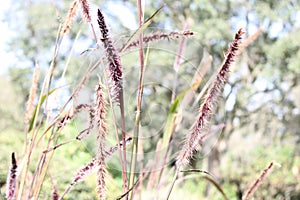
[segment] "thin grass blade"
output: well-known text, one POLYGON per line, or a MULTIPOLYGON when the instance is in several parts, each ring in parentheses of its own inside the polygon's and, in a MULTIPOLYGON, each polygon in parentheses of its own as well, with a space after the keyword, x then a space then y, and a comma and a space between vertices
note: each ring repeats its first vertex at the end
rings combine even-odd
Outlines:
POLYGON ((160 7, 150 18, 146 20, 142 26, 135 31, 127 41, 123 47, 122 48, 120 52, 123 52, 131 43, 132 42, 149 26, 157 15, 161 12, 164 7, 164 5, 160 7))

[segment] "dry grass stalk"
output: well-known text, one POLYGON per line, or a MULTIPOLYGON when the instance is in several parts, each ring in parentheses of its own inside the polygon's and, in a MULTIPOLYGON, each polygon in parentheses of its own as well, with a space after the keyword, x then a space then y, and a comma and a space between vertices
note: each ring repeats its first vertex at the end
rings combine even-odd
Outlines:
POLYGON ((17 169, 17 162, 15 158, 15 154, 13 152, 12 155, 12 159, 11 166, 9 170, 8 177, 7 175, 6 188, 6 198, 9 200, 15 199, 16 193, 16 189, 17 169))
POLYGON ((78 140, 82 140, 84 139, 90 134, 94 127, 95 111, 93 107, 91 107, 89 113, 89 127, 86 129, 80 132, 76 138, 78 140))
POLYGON ((82 79, 81 80, 79 84, 77 86, 68 100, 63 108, 73 99, 75 99, 78 95, 79 93, 86 84, 91 74, 98 66, 100 62, 95 63, 92 67, 91 65, 89 68, 82 79))
MULTIPOLYGON (((85 178, 98 170, 99 170, 98 160, 97 158, 93 158, 92 160, 83 167, 79 169, 77 173, 75 175, 72 182, 66 189, 59 199, 61 200, 70 190, 73 186, 80 182, 82 182, 85 178)), ((109 148, 109 149, 104 151, 104 155, 105 161, 104 159, 105 163, 118 149, 123 147, 123 143, 121 141, 120 144, 117 144, 113 147, 109 148)), ((126 139, 125 144, 126 145, 130 144, 130 143, 132 140, 132 138, 130 137, 126 139)))
MULTIPOLYGON (((123 84, 123 71, 119 54, 114 47, 111 38, 109 37, 108 28, 104 19, 104 17, 100 9, 98 9, 98 18, 97 20, 102 37, 101 40, 104 46, 106 54, 106 58, 108 61, 108 67, 110 76, 110 80, 111 86, 109 87, 110 93, 109 91, 110 102, 114 102, 117 103, 120 109, 121 123, 122 131, 121 136, 122 134, 122 142, 125 143, 125 126, 124 107, 123 84)), ((120 150, 120 160, 122 164, 123 192, 127 187, 126 164, 126 144, 123 147, 123 156, 120 150)), ((118 134, 116 131, 116 137, 119 142, 118 134)))
POLYGON ((96 160, 94 157, 94 159, 78 171, 74 178, 72 183, 70 184, 73 185, 74 185, 84 180, 86 176, 90 175, 94 171, 96 164, 96 160))
POLYGON ((162 152, 162 140, 159 140, 156 146, 154 161, 155 165, 153 165, 153 170, 148 170, 150 171, 148 184, 147 186, 147 190, 149 190, 149 191, 157 185, 159 176, 160 175, 160 171, 157 171, 157 164, 158 166, 163 164, 162 162, 163 158, 161 157, 165 154, 160 153, 162 152))
POLYGON ((105 143, 107 131, 106 124, 105 120, 107 119, 105 117, 106 113, 106 104, 103 92, 103 87, 101 83, 100 84, 100 80, 96 87, 96 96, 95 117, 98 130, 96 131, 98 132, 97 137, 98 148, 97 153, 97 163, 98 167, 97 176, 97 192, 100 200, 105 199, 105 179, 106 169, 105 160, 106 154, 105 147, 105 143))
POLYGON ((87 22, 91 22, 90 8, 90 4, 88 0, 78 0, 79 3, 81 7, 83 16, 84 18, 87 22))
POLYGON ((237 53, 235 54, 238 55, 245 49, 243 48, 246 48, 251 43, 258 38, 258 37, 263 31, 262 27, 259 27, 257 31, 252 35, 247 38, 243 43, 241 43, 240 47, 237 53))
MULTIPOLYGON (((197 84, 199 84, 199 86, 201 81, 202 83, 203 78, 211 66, 213 60, 212 56, 208 53, 206 49, 204 49, 202 58, 200 63, 197 68, 197 71, 194 76, 192 81, 192 85, 197 84)), ((188 91, 183 100, 182 99, 181 107, 184 108, 190 104, 190 103, 194 97, 195 89, 192 90, 188 91)), ((201 95, 198 95, 197 99, 196 97, 196 102, 198 102, 198 99, 202 99, 198 97, 201 95)))
POLYGON ((62 27, 61 31, 61 35, 66 34, 70 29, 72 25, 72 23, 76 15, 78 7, 78 1, 76 0, 74 0, 71 5, 68 12, 66 19, 62 27))
POLYGON ((25 124, 28 125, 33 116, 35 106, 34 105, 34 101, 36 97, 36 94, 38 86, 39 72, 37 63, 36 63, 33 74, 32 82, 28 99, 27 104, 25 116, 25 124))
POLYGON ((90 111, 91 110, 91 106, 87 104, 81 104, 75 107, 75 109, 73 108, 71 108, 59 122, 57 126, 57 131, 61 130, 62 128, 66 126, 66 124, 72 120, 76 115, 77 114, 82 111, 86 110, 90 111))
POLYGON ((109 38, 109 33, 108 28, 104 19, 104 17, 100 9, 98 9, 98 23, 102 38, 101 39, 102 42, 104 46, 106 54, 106 59, 107 57, 109 67, 110 79, 112 83, 112 86, 110 90, 112 98, 115 100, 113 101, 119 102, 120 94, 119 94, 122 88, 123 72, 122 66, 121 64, 120 57, 117 52, 110 37, 109 38))
POLYGON ((275 163, 274 162, 270 162, 272 163, 269 163, 267 167, 262 171, 258 178, 254 181, 250 187, 245 193, 242 198, 242 200, 246 200, 250 198, 253 193, 257 190, 259 186, 262 182, 265 177, 266 177, 273 167, 275 163))
POLYGON ((187 138, 183 147, 177 158, 176 164, 178 168, 183 165, 187 165, 193 155, 194 151, 196 151, 199 144, 203 138, 203 135, 207 129, 210 119, 213 114, 218 100, 222 90, 227 80, 229 73, 229 68, 234 61, 235 55, 238 50, 241 37, 244 33, 241 28, 235 35, 234 39, 231 45, 220 69, 219 70, 217 75, 214 81, 210 87, 204 100, 200 108, 198 118, 192 127, 191 131, 187 138))
MULTIPOLYGON (((183 59, 184 47, 186 46, 186 42, 185 38, 182 38, 179 46, 178 51, 176 55, 175 61, 174 62, 173 67, 176 73, 178 73, 181 61, 183 59)), ((185 29, 187 29, 189 25, 187 23, 185 29)), ((185 32, 187 32, 186 30, 185 32)))
MULTIPOLYGON (((195 33, 189 30, 184 30, 186 31, 176 32, 176 31, 169 33, 156 32, 150 35, 146 36, 143 37, 143 43, 147 44, 149 43, 158 41, 163 40, 168 40, 176 39, 182 37, 193 36, 195 33)), ((137 40, 132 42, 127 46, 126 50, 127 50, 134 47, 138 47, 139 45, 139 40, 137 40)))
MULTIPOLYGON (((121 141, 120 141, 120 144, 116 144, 114 147, 110 147, 106 152, 106 160, 119 149, 119 145, 122 150, 123 146, 123 142, 121 141)), ((133 138, 132 137, 128 137, 125 141, 125 145, 126 145, 130 144, 133 138)))
POLYGON ((93 157, 92 161, 85 165, 84 167, 80 168, 74 177, 72 182, 66 189, 60 197, 59 199, 62 200, 63 198, 70 190, 74 185, 82 181, 89 175, 93 173, 96 169, 96 159, 94 158, 93 157))
MULTIPOLYGON (((179 68, 184 56, 184 49, 186 45, 186 39, 187 38, 183 37, 180 42, 177 52, 176 57, 174 61, 173 68, 175 72, 175 80, 174 78, 172 93, 171 102, 174 102, 176 96, 176 92, 178 75, 179 68)), ((185 23, 184 32, 188 32, 187 30, 189 29, 189 25, 188 21, 185 23)))

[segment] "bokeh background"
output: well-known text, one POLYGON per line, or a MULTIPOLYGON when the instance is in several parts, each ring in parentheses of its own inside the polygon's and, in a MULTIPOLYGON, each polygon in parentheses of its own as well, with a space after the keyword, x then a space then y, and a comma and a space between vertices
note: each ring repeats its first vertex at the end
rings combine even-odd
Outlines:
MULTIPOLYGON (((170 105, 173 85, 176 80, 178 94, 189 87, 200 62, 212 59, 204 75, 199 91, 203 88, 221 64, 226 50, 235 32, 241 27, 246 31, 245 38, 257 33, 257 38, 242 51, 233 67, 211 127, 217 131, 207 141, 191 163, 191 167, 207 170, 214 175, 230 199, 240 199, 242 194, 265 166, 273 160, 281 165, 274 168, 255 194, 256 199, 300 199, 300 37, 300 2, 296 0, 273 1, 247 0, 201 0, 157 1, 145 1, 145 19, 149 18, 161 5, 166 4, 162 11, 146 31, 150 34, 158 30, 162 32, 182 31, 188 21, 190 29, 196 33, 193 37, 188 37, 183 59, 176 79, 174 75, 173 65, 180 40, 165 41, 151 44, 151 52, 146 71, 142 124, 143 152, 155 152, 156 143, 160 138, 170 105), (221 131, 217 127, 221 124, 226 125, 221 131)), ((52 58, 59 24, 63 22, 71 3, 69 0, 26 0, 22 1, 10 0, 1 6, 0 40, 1 44, 0 113, 0 179, 1 197, 5 192, 5 184, 11 153, 15 151, 18 159, 22 156, 25 130, 24 117, 34 66, 38 63, 40 74, 39 90, 52 58)), ((80 54, 87 49, 96 47, 90 28, 78 14, 72 28, 63 42, 54 73, 54 86, 63 86, 50 105, 51 112, 56 112, 82 77, 89 61, 97 59, 97 53, 80 54), (65 76, 61 77, 71 48, 73 48, 71 60, 65 76)), ((44 183, 43 198, 49 198, 49 189, 54 181, 61 191, 69 183, 76 170, 94 156, 95 140, 91 137, 85 141, 67 145, 57 151, 52 163, 54 167, 49 172, 52 180, 44 183)), ((128 37, 137 27, 137 10, 135 1, 99 1, 95 0, 90 3, 93 12, 100 6, 106 17, 116 46, 121 47, 128 37)), ((125 71, 127 131, 132 132, 134 125, 136 93, 138 80, 138 61, 134 50, 121 56, 125 71)), ((184 181, 181 186, 174 189, 177 199, 181 199, 188 194, 191 199, 219 199, 220 195, 207 181, 197 178, 184 181)), ((177 128, 173 138, 174 148, 172 154, 176 155, 181 141, 194 121, 199 103, 194 100, 186 105, 183 114, 181 126, 177 128)), ((95 195, 95 182, 92 176, 84 183, 78 184, 69 195, 68 199, 93 199, 95 195)), ((120 193, 121 176, 117 160, 111 159, 109 166, 109 178, 108 190, 112 198, 120 193)), ((87 125, 86 113, 77 117, 63 132, 62 140, 74 137, 87 125)), ((99 68, 91 77, 86 86, 77 99, 77 103, 92 102, 94 86, 102 72, 99 68)), ((142 162, 146 163, 153 159, 149 153, 142 162)), ((173 165, 171 160, 165 168, 173 165)), ((108 140, 114 145, 113 139, 108 140)))

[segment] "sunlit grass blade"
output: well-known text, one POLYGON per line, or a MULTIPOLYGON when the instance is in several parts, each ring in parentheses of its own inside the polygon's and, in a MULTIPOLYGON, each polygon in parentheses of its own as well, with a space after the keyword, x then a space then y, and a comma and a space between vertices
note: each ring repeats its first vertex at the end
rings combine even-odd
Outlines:
MULTIPOLYGON (((181 170, 180 172, 194 173, 193 172, 205 174, 198 177, 196 178, 204 179, 213 184, 218 191, 219 191, 222 196, 224 200, 228 200, 229 199, 225 193, 220 185, 220 184, 216 183, 218 182, 214 180, 213 175, 212 175, 208 172, 204 170, 196 169, 192 169, 188 170, 181 170)), ((176 171, 176 173, 174 177, 174 179, 172 183, 172 187, 170 189, 168 193, 168 195, 167 199, 169 199, 171 192, 174 186, 176 181, 176 177, 178 176, 179 171, 176 171)), ((192 177, 195 178, 197 177, 192 177)))
POLYGON ((38 107, 39 107, 45 102, 46 98, 50 96, 51 94, 57 90, 57 88, 55 88, 53 89, 46 94, 42 96, 40 100, 36 106, 34 110, 32 118, 31 118, 29 127, 28 132, 30 132, 32 130, 34 122, 37 116, 37 111, 38 107))
POLYGON ((213 175, 208 172, 204 170, 196 169, 191 169, 187 170, 182 170, 179 172, 184 172, 191 173, 195 172, 199 173, 203 173, 206 175, 203 175, 200 177, 205 179, 214 185, 218 191, 222 194, 224 200, 228 200, 228 198, 220 185, 213 179, 213 175))
MULTIPOLYGON (((165 155, 160 155, 161 160, 160 160, 162 165, 164 165, 166 161, 167 157, 167 154, 169 150, 170 145, 169 145, 171 138, 174 133, 175 129, 177 125, 176 123, 176 119, 178 114, 178 109, 182 100, 183 100, 186 94, 188 94, 189 91, 194 90, 198 87, 199 87, 201 80, 198 80, 200 81, 194 83, 193 85, 182 92, 176 97, 174 101, 171 105, 169 109, 167 117, 166 122, 164 129, 162 143, 162 148, 166 148, 167 149, 164 154, 165 155)), ((158 183, 159 182, 164 169, 163 167, 160 171, 158 179, 158 183)))
POLYGON ((199 169, 190 169, 188 170, 182 170, 179 172, 196 172, 208 174, 208 175, 213 176, 212 174, 211 174, 207 171, 199 169))
POLYGON ((189 91, 194 90, 200 86, 201 80, 198 81, 191 86, 182 92, 176 97, 174 101, 171 105, 169 109, 167 117, 166 124, 164 128, 163 141, 163 147, 164 147, 168 146, 169 143, 175 128, 175 123, 178 109, 182 100, 189 91))
POLYGON ((221 193, 224 200, 228 200, 228 197, 227 196, 220 185, 210 176, 206 175, 203 175, 202 178, 206 179, 208 181, 213 184, 220 193, 221 193))

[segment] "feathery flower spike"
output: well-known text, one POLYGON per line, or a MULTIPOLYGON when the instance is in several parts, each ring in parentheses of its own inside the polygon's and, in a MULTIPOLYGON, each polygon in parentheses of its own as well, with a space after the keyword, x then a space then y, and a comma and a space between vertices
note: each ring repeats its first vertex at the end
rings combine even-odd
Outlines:
POLYGON ((68 12, 67 16, 62 28, 61 33, 62 35, 67 33, 70 29, 72 25, 72 23, 76 15, 76 14, 78 7, 78 1, 76 0, 74 0, 71 5, 68 12))
MULTIPOLYGON (((67 187, 63 193, 59 198, 59 200, 62 200, 65 195, 70 191, 72 187, 78 183, 83 181, 88 175, 90 175, 98 170, 99 170, 99 166, 97 164, 97 158, 93 158, 90 162, 85 165, 86 166, 81 167, 75 175, 71 184, 67 187)), ((118 150, 119 146, 122 148, 123 144, 121 141, 120 144, 117 144, 113 147, 109 148, 109 150, 105 150, 105 162, 118 150)), ((132 138, 130 137, 125 140, 125 145, 128 145, 132 140, 132 138)))
POLYGON ((110 37, 109 38, 108 28, 105 22, 104 17, 100 9, 98 9, 98 23, 102 38, 101 39, 102 42, 104 46, 106 54, 106 57, 108 61, 110 77, 112 83, 112 87, 110 89, 111 95, 116 102, 120 101, 119 100, 119 93, 122 87, 123 73, 122 65, 121 64, 120 57, 117 52, 110 37))
POLYGON ((210 119, 213 114, 222 89, 223 89, 227 81, 229 73, 229 68, 234 61, 235 56, 237 51, 238 51, 241 38, 244 33, 240 28, 234 38, 233 42, 229 48, 222 65, 218 72, 218 73, 214 81, 210 87, 202 104, 200 107, 199 114, 197 120, 192 127, 190 133, 187 138, 183 147, 177 158, 176 164, 178 168, 183 165, 187 165, 200 143, 203 139, 203 135, 207 129, 210 119))
POLYGON ((97 139, 98 146, 97 155, 96 159, 97 159, 98 170, 97 173, 97 189, 98 195, 100 200, 105 199, 105 181, 106 167, 105 163, 106 153, 105 149, 106 131, 107 130, 105 121, 106 109, 105 104, 106 104, 103 92, 103 87, 101 83, 100 84, 100 80, 96 87, 95 117, 98 130, 97 139))
POLYGON ((91 22, 90 7, 90 2, 89 4, 88 0, 78 0, 81 7, 83 16, 84 18, 87 22, 91 22))
POLYGON ((6 198, 9 200, 15 199, 16 192, 16 188, 17 168, 17 163, 15 158, 15 154, 13 152, 12 155, 12 160, 10 169, 8 174, 6 183, 7 185, 6 194, 6 198))
POLYGON ((70 184, 59 198, 59 200, 62 200, 63 198, 70 190, 74 185, 84 180, 86 177, 94 172, 96 168, 96 159, 94 158, 93 157, 92 161, 85 165, 84 167, 80 168, 74 177, 72 183, 70 184))

